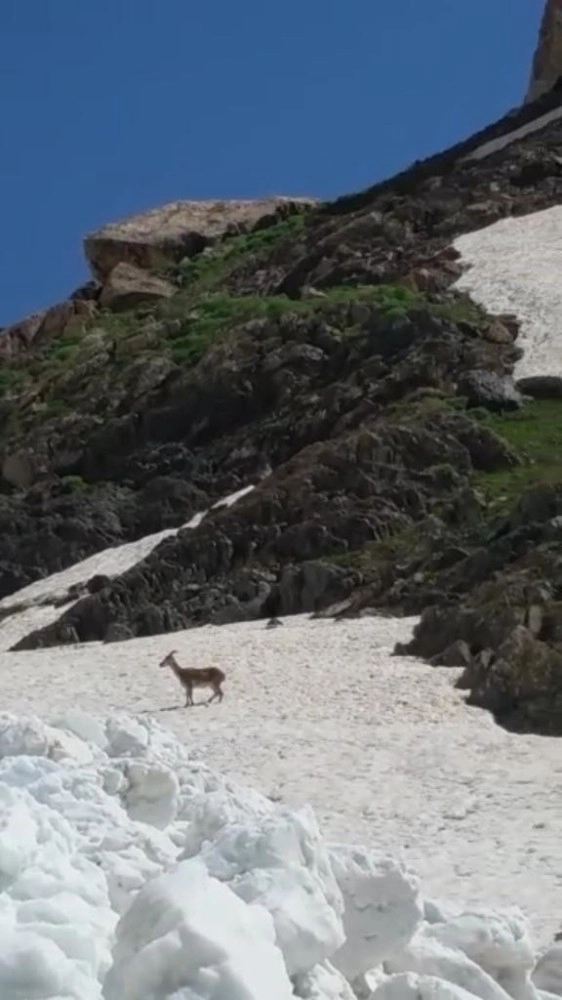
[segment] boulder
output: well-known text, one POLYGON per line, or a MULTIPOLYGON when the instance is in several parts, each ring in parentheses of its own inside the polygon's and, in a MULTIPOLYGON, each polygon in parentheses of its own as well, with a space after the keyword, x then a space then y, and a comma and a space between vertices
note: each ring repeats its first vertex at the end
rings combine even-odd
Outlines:
POLYGON ((516 387, 512 377, 490 371, 474 369, 465 373, 459 380, 457 388, 459 394, 467 398, 469 406, 482 407, 498 412, 517 409, 523 404, 523 397, 516 387))
POLYGON ((535 638, 529 629, 519 624, 498 647, 494 659, 486 664, 479 657, 467 668, 464 682, 471 690, 470 702, 485 707, 500 717, 512 718, 513 724, 526 727, 530 723, 535 731, 557 734, 562 733, 562 651, 555 648, 535 638))
POLYGON ((130 309, 142 303, 148 303, 173 296, 177 290, 173 284, 133 265, 125 262, 120 262, 110 272, 103 286, 100 296, 100 305, 113 311, 130 309))
POLYGON ((145 269, 157 268, 170 261, 193 255, 228 234, 249 230, 261 223, 302 210, 315 204, 315 199, 274 197, 265 199, 241 200, 177 201, 107 225, 87 236, 84 243, 85 255, 95 277, 104 282, 118 263, 132 264, 145 269))
POLYGON ((445 649, 436 659, 435 665, 450 667, 466 667, 471 663, 472 657, 470 647, 466 641, 459 639, 454 642, 445 649))
POLYGON ((541 376, 531 376, 520 379, 516 382, 516 387, 518 391, 535 399, 562 399, 562 378, 554 375, 545 375, 541 376))
POLYGON ((79 300, 67 300, 34 314, 21 321, 4 328, 0 340, 0 361, 21 361, 37 346, 48 342, 64 333, 71 323, 80 325, 95 314, 96 307, 95 302, 79 300))

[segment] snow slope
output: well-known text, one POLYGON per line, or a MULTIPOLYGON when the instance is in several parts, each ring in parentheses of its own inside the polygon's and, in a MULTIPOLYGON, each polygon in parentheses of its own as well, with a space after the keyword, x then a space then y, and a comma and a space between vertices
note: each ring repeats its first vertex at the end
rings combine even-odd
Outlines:
POLYGON ((469 294, 472 299, 492 313, 514 313, 521 322, 518 344, 525 353, 515 367, 515 376, 521 378, 536 375, 562 375, 562 286, 560 279, 562 264, 562 205, 518 218, 509 217, 480 230, 456 238, 454 245, 461 255, 466 270, 453 287, 469 294))
POLYGON ((285 620, 285 627, 270 631, 260 622, 197 629, 109 645, 92 644, 1 655, 0 672, 3 709, 19 713, 63 712, 71 705, 96 714, 124 711, 158 719, 196 750, 209 765, 291 805, 311 802, 323 828, 332 837, 369 844, 407 859, 421 875, 431 895, 455 894, 469 904, 486 900, 492 905, 521 904, 542 940, 558 927, 562 876, 562 757, 559 740, 507 734, 483 711, 466 705, 452 683, 458 671, 432 668, 414 660, 390 655, 395 642, 408 639, 413 621, 369 618, 336 624, 301 616, 285 620), (227 675, 223 704, 186 710, 174 677, 157 665, 170 648, 177 649, 180 663, 198 666, 220 665, 227 675))
MULTIPOLYGON (((507 734, 484 712, 468 706, 453 685, 457 672, 390 655, 396 642, 408 639, 414 621, 378 617, 337 623, 296 616, 271 632, 260 622, 197 629, 107 645, 98 643, 0 655, 2 710, 0 717, 0 1000, 286 1000, 349 1000, 372 993, 376 1000, 550 1000, 536 988, 562 991, 562 950, 556 945, 538 961, 536 987, 528 978, 535 956, 526 921, 531 920, 536 941, 546 944, 559 927, 562 880, 562 758, 559 740, 507 734), (184 665, 220 665, 226 672, 224 703, 186 709, 173 676, 157 666, 172 645, 184 665), (423 899, 412 869, 423 879, 423 899)), ((152 547, 153 539, 109 551, 27 590, 27 601, 44 601, 95 572, 116 573, 152 547)), ((1 605, 14 613, 0 624, 3 645, 34 616, 61 613, 53 605, 31 604, 21 612, 22 592, 1 605)))

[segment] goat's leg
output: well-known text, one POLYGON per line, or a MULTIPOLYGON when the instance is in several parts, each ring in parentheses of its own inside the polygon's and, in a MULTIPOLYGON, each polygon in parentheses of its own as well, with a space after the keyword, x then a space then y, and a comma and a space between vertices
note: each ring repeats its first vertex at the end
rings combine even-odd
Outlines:
POLYGON ((208 704, 210 704, 218 695, 217 690, 215 689, 213 689, 213 691, 212 695, 208 698, 207 703, 208 704))
POLYGON ((193 690, 191 685, 185 685, 186 696, 186 700, 185 707, 193 707, 193 690))

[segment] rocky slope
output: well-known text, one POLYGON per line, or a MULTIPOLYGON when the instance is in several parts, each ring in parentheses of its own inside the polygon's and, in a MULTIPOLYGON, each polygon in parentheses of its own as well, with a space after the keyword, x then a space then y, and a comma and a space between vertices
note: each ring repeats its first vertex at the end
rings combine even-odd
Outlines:
POLYGON ((167 539, 142 563, 78 601, 56 623, 21 640, 16 649, 150 634, 194 625, 300 612, 360 614, 379 610, 424 614, 411 648, 436 662, 466 665, 464 683, 478 702, 493 709, 506 724, 562 733, 562 559, 561 401, 557 381, 540 380, 519 390, 510 377, 519 354, 515 318, 490 316, 451 289, 461 270, 453 239, 502 218, 548 208, 562 202, 562 111, 557 93, 550 92, 465 142, 371 189, 326 205, 282 199, 267 203, 179 203, 89 236, 85 244, 95 279, 66 302, 3 333, 1 344, 2 462, 0 596, 109 545, 180 524, 224 495, 252 482, 257 487, 231 508, 212 511, 197 528, 167 539))

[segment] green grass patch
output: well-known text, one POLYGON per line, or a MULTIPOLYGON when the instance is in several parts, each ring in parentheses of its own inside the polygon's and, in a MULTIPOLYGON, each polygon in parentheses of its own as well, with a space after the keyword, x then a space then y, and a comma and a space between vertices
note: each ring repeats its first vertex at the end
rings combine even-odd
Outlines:
POLYGON ((512 503, 522 491, 542 483, 552 484, 562 482, 562 400, 534 400, 518 411, 504 415, 492 414, 479 415, 479 419, 508 442, 517 452, 523 460, 523 465, 506 470, 478 475, 476 481, 494 507, 501 508, 512 503))
POLYGON ((63 415, 69 411, 71 407, 69 403, 63 399, 55 397, 52 397, 46 401, 46 407, 45 411, 47 416, 52 417, 63 415))
POLYGON ((24 371, 20 369, 12 368, 7 366, 5 367, 0 367, 0 396, 15 392, 20 389, 26 380, 26 375, 24 371))
POLYGON ((268 227, 236 236, 229 237, 200 254, 185 258, 167 272, 182 286, 200 292, 214 288, 246 257, 261 256, 290 238, 294 238, 305 230, 306 222, 306 213, 299 213, 268 227))
POLYGON ((61 477, 61 483, 66 490, 72 493, 81 492, 87 489, 87 484, 81 476, 79 475, 68 474, 61 477))
MULTIPOLYGON (((277 320, 287 313, 303 314, 329 312, 339 307, 361 302, 372 307, 386 320, 403 319, 414 310, 424 310, 444 315, 450 307, 455 312, 458 303, 434 303, 421 293, 401 284, 368 286, 340 286, 327 289, 322 296, 295 300, 284 295, 274 296, 239 296, 220 294, 206 294, 194 300, 186 291, 159 305, 159 316, 170 325, 171 356, 177 364, 192 366, 201 358, 207 349, 220 335, 250 320, 263 319, 277 320)), ((357 327, 351 324, 346 332, 357 333, 357 327)))
POLYGON ((367 543, 359 549, 336 553, 324 557, 324 561, 346 568, 352 569, 362 572, 367 579, 372 578, 374 573, 384 566, 393 565, 407 556, 412 558, 417 555, 426 555, 430 552, 431 542, 423 525, 416 523, 412 523, 394 533, 367 543))

